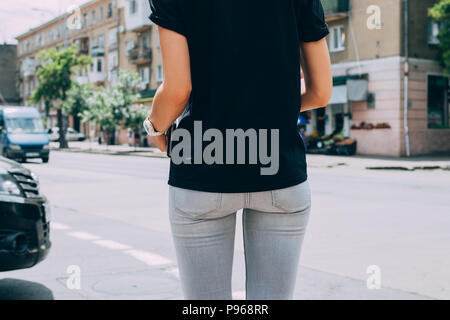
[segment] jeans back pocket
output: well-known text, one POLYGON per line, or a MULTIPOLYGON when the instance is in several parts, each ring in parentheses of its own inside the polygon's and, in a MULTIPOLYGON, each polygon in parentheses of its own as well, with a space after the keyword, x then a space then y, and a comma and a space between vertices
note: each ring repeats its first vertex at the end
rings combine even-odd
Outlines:
POLYGON ((198 216, 205 215, 212 212, 219 210, 221 206, 222 198, 222 193, 214 193, 191 190, 174 187, 173 188, 174 196, 174 206, 177 210, 192 216, 198 216))
POLYGON ((273 206, 285 212, 290 213, 300 213, 302 212, 307 213, 311 206, 311 194, 308 180, 304 182, 299 184, 292 187, 284 188, 282 189, 272 190, 272 200, 273 206))

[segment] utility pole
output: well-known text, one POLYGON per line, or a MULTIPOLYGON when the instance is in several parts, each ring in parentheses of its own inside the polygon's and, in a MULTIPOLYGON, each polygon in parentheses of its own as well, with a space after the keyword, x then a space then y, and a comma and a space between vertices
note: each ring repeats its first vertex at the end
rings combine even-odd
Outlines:
POLYGON ((409 71, 409 38, 408 40, 409 34, 409 23, 408 18, 409 20, 408 7, 408 0, 403 0, 404 24, 404 50, 405 54, 404 75, 404 110, 403 114, 404 120, 405 145, 406 152, 406 156, 410 158, 410 144, 409 137, 408 116, 408 107, 409 103, 408 98, 409 71))

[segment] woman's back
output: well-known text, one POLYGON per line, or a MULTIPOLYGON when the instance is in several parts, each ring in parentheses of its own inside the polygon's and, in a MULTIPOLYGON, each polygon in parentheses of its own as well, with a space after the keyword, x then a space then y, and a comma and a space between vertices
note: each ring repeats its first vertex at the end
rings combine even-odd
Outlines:
MULTIPOLYGON (((301 104, 300 71, 300 45, 302 41, 310 41, 323 38, 328 32, 319 0, 161 0, 152 2, 152 20, 159 25, 182 34, 187 37, 191 66, 192 92, 188 107, 190 112, 181 122, 179 128, 187 129, 192 137, 191 152, 178 153, 182 147, 174 148, 173 157, 183 157, 183 163, 172 164, 169 184, 174 186, 210 192, 256 192, 292 186, 307 179, 304 146, 296 131, 296 126, 301 104), (203 135, 209 128, 220 131, 222 138, 222 148, 218 143, 209 160, 205 148, 212 142, 193 143, 202 140, 203 135), (227 130, 243 129, 244 134, 240 131, 234 131, 233 137, 227 130), (247 142, 243 149, 239 143, 243 138, 247 142), (194 130, 194 121, 201 121, 197 126, 194 130)), ((216 135, 209 141, 218 141, 216 135)))

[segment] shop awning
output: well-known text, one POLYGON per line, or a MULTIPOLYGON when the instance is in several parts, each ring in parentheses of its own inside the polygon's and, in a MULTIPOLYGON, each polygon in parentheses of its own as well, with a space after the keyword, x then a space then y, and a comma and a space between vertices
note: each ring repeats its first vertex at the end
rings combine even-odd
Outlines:
POLYGON ((334 86, 333 88, 332 95, 329 102, 330 106, 332 104, 344 104, 348 102, 347 93, 347 85, 340 85, 338 86, 334 86))

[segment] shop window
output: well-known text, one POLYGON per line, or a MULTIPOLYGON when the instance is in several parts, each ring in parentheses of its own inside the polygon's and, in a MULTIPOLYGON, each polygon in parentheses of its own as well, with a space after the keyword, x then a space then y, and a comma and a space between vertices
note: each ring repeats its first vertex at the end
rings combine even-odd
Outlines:
POLYGON ((427 99, 428 107, 428 128, 449 128, 449 103, 448 99, 449 81, 448 77, 443 76, 439 75, 428 75, 427 87, 428 95, 427 99))

